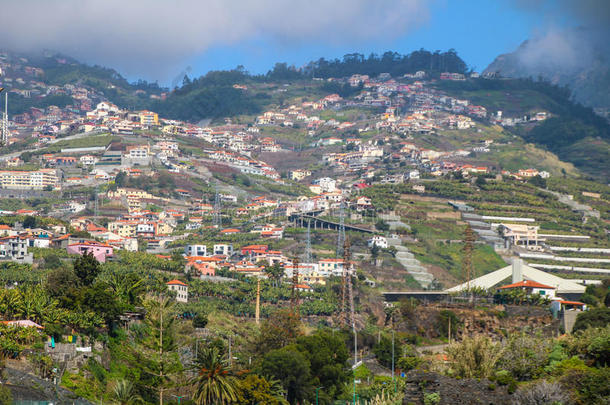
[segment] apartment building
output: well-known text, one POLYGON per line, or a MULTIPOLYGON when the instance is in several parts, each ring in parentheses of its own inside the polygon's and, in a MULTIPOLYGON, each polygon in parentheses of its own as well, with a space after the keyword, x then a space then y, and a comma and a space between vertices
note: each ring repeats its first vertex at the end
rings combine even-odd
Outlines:
POLYGON ((55 169, 41 169, 34 171, 0 171, 0 187, 4 189, 29 190, 42 190, 48 187, 55 188, 58 184, 58 178, 55 169))

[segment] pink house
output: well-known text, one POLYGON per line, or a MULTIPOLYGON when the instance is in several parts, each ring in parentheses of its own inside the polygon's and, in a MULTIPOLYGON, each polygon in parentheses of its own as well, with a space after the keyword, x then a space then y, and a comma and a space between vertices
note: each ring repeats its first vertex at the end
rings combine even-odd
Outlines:
POLYGON ((110 245, 94 241, 85 241, 81 243, 76 243, 68 245, 67 249, 67 253, 83 255, 88 253, 92 253, 95 258, 101 263, 105 263, 106 258, 113 255, 113 247, 110 245))

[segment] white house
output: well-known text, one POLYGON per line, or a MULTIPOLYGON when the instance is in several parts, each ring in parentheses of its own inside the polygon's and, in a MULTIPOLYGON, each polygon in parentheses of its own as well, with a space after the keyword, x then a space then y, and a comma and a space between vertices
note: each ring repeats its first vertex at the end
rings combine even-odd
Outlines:
POLYGON ((374 246, 376 246, 384 249, 388 247, 387 239, 384 237, 379 235, 375 235, 370 239, 368 241, 368 247, 371 248, 374 246))
POLYGON ((233 245, 231 244, 215 244, 213 247, 213 254, 216 255, 223 255, 229 257, 233 255, 233 245))
POLYGON ((169 290, 176 292, 176 302, 188 303, 188 285, 176 279, 175 279, 167 283, 166 284, 169 290))
POLYGON ((206 245, 186 245, 184 251, 186 256, 207 256, 207 249, 206 245))
POLYGON ((322 177, 324 178, 320 178, 313 181, 313 184, 321 186, 320 187, 322 192, 332 192, 336 190, 336 180, 333 179, 328 177, 322 177))

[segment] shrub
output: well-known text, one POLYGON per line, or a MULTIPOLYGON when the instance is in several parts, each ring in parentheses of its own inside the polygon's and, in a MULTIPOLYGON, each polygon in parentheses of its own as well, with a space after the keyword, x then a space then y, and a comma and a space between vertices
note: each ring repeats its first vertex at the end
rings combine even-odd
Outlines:
POLYGON ((411 370, 415 368, 420 364, 420 360, 417 357, 413 356, 408 356, 406 357, 402 357, 398 360, 397 365, 398 369, 399 369, 404 372, 411 370))
POLYGON ((603 328, 589 328, 585 330, 578 331, 571 336, 566 342, 567 350, 569 354, 574 355, 581 356, 592 361, 599 366, 604 366, 610 364, 610 325, 603 328))
POLYGON ((556 404, 567 405, 571 403, 570 397, 564 390, 560 384, 555 382, 551 383, 544 380, 533 385, 523 387, 516 391, 513 398, 513 404, 518 405, 548 404, 551 405, 556 404))
POLYGON ((610 381, 610 368, 606 367, 600 369, 590 368, 586 370, 574 370, 565 375, 559 380, 564 388, 574 391, 578 397, 579 403, 586 404, 607 404, 607 400, 610 396, 610 386, 607 381, 610 381))
POLYGON ((208 322, 208 319, 207 314, 205 314, 198 313, 194 316, 193 321, 193 327, 198 328, 205 328, 208 322))
POLYGON ((13 402, 12 394, 9 388, 5 385, 0 383, 0 405, 11 405, 13 402))
POLYGON ((518 380, 524 381, 535 378, 544 372, 544 367, 548 362, 550 350, 550 345, 548 341, 541 339, 524 335, 510 339, 504 350, 500 363, 503 369, 507 370, 518 380))
POLYGON ((439 392, 434 392, 436 393, 425 393, 424 396, 424 405, 436 405, 440 403, 441 398, 439 392))
POLYGON ((473 338, 466 338, 463 342, 454 344, 448 347, 447 352, 452 363, 451 371, 455 376, 463 378, 487 378, 492 375, 496 365, 503 353, 503 348, 498 344, 492 342, 489 338, 480 336, 473 338))

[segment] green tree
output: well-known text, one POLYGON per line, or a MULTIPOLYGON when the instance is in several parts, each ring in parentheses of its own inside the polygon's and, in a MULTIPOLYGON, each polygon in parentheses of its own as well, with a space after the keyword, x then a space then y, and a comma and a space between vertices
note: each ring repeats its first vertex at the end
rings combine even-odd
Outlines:
POLYGON ((281 279, 284 273, 284 270, 282 266, 281 267, 279 263, 274 263, 272 266, 266 265, 264 269, 265 274, 272 280, 275 287, 279 287, 281 279))
POLYGON ((119 405, 130 405, 137 404, 143 402, 143 400, 141 396, 137 394, 134 384, 130 380, 121 379, 116 381, 112 390, 112 399, 114 404, 119 405))
POLYGON ((303 335, 302 325, 297 315, 287 310, 280 310, 273 313, 261 326, 259 334, 256 340, 256 351, 261 354, 272 350, 281 348, 296 341, 299 336, 303 335))
POLYGON ((287 394, 288 403, 295 404, 311 396, 312 387, 311 382, 310 366, 304 355, 294 346, 288 346, 286 347, 268 352, 264 357, 261 364, 261 370, 264 375, 268 375, 280 381, 287 394))
POLYGON ((273 384, 263 377, 253 374, 248 374, 239 384, 240 388, 238 401, 236 403, 240 405, 282 405, 287 404, 282 395, 283 391, 278 392, 275 388, 273 384))
POLYGON ((73 263, 74 272, 80 281, 82 285, 86 286, 90 286, 96 278, 100 271, 100 264, 91 252, 79 256, 73 263))
POLYGON ((231 370, 228 367, 226 361, 217 347, 207 347, 198 358, 196 366, 198 373, 194 381, 194 386, 193 399, 197 405, 228 404, 236 403, 238 396, 238 381, 231 370))
POLYGON ((328 331, 319 331, 312 335, 299 337, 296 344, 298 349, 304 354, 309 363, 312 379, 312 385, 323 387, 323 392, 324 402, 330 402, 341 394, 346 383, 349 381, 352 374, 348 364, 349 354, 345 342, 339 334, 335 334, 328 331))
MULTIPOLYGON (((163 402, 164 394, 174 386, 177 378, 183 372, 179 356, 177 352, 174 301, 166 296, 158 296, 155 300, 145 301, 146 315, 142 331, 134 335, 136 341, 131 351, 131 366, 136 369, 140 377, 136 384, 140 387, 139 391, 144 390, 151 394, 154 393, 158 394, 159 402, 163 402)), ((144 398, 148 400, 152 398, 144 398)))
POLYGON ((382 220, 378 220, 375 225, 377 229, 384 232, 389 230, 390 228, 388 224, 384 221, 382 220))
MULTIPOLYGON (((382 336, 378 343, 374 344, 373 351, 379 363, 386 367, 390 368, 392 364, 392 343, 391 339, 386 336, 382 336)), ((395 340, 394 349, 395 357, 395 361, 397 360, 397 356, 401 351, 401 343, 395 340)))

